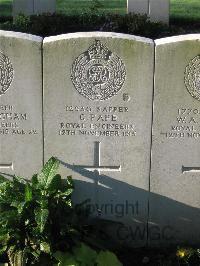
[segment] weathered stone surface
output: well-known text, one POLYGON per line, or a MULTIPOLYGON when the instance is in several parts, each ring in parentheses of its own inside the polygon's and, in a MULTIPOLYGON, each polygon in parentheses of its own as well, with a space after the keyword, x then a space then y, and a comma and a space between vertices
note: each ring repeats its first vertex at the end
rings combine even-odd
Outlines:
POLYGON ((13 0, 13 15, 15 16, 21 13, 27 15, 37 14, 48 13, 54 13, 56 10, 56 0, 13 0))
POLYGON ((124 222, 124 226, 118 224, 112 232, 118 240, 130 245, 140 246, 145 244, 147 235, 146 226, 148 214, 148 199, 151 127, 154 49, 153 40, 122 34, 93 32, 89 33, 68 34, 44 39, 44 123, 45 145, 45 161, 53 155, 59 158, 64 163, 60 170, 62 175, 72 175, 75 180, 75 202, 81 202, 85 199, 89 199, 87 205, 93 215, 99 217, 124 222))
POLYGON ((149 7, 148 0, 127 0, 127 7, 128 13, 130 12, 142 14, 148 14, 149 12, 149 7))
POLYGON ((156 40, 155 79, 154 112, 153 132, 152 161, 150 185, 150 204, 149 239, 151 245, 162 245, 181 243, 199 244, 200 230, 199 226, 200 222, 200 195, 199 191, 200 185, 200 145, 199 141, 200 133, 200 60, 200 35, 187 35, 156 40))
POLYGON ((56 11, 56 0, 35 0, 34 3, 34 14, 51 13, 55 13, 56 11))
POLYGON ((151 21, 155 22, 159 22, 159 21, 163 22, 167 24, 169 23, 169 17, 170 5, 170 1, 168 0, 150 0, 149 5, 149 16, 151 21))
POLYGON ((127 10, 128 14, 130 12, 142 14, 147 14, 151 21, 156 22, 170 23, 169 22, 169 9, 170 5, 169 0, 127 0, 127 10))
POLYGON ((42 38, 26 34, 2 31, 0 31, 0 172, 26 176, 29 177, 42 167, 43 157, 43 145, 42 122, 42 58, 41 54, 42 38))
POLYGON ((33 0, 13 0, 13 16, 15 16, 21 13, 26 15, 30 15, 34 13, 34 7, 33 0))

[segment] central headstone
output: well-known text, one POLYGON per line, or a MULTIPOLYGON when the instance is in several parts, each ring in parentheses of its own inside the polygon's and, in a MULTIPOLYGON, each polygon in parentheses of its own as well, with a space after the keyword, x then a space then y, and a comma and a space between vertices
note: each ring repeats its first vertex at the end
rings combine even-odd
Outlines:
POLYGON ((75 201, 80 202, 89 198, 87 206, 94 216, 122 222, 126 225, 117 227, 114 233, 117 240, 125 242, 131 245, 144 245, 146 241, 146 226, 148 214, 148 199, 150 151, 152 102, 154 45, 152 40, 127 35, 111 33, 81 33, 44 38, 44 118, 45 146, 45 160, 53 155, 59 158, 63 163, 61 170, 62 175, 72 175, 75 180, 75 201))

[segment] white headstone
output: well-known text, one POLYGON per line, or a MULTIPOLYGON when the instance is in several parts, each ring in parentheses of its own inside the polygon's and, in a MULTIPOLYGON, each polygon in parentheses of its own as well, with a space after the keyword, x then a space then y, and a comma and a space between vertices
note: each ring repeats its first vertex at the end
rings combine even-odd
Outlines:
POLYGON ((0 149, 0 172, 24 176, 27 178, 36 172, 42 167, 43 159, 43 145, 42 122, 42 57, 41 52, 42 42, 42 38, 26 34, 2 31, 0 31, 0 149))
POLYGON ((34 0, 34 14, 51 13, 55 13, 56 11, 56 0, 34 0))
POLYGON ((64 163, 60 171, 63 176, 72 175, 75 180, 75 202, 81 202, 85 199, 89 199, 88 206, 94 216, 125 223, 116 228, 113 233, 116 239, 130 245, 141 246, 145 244, 147 235, 146 226, 148 214, 148 199, 151 127, 153 76, 153 68, 154 44, 152 40, 128 35, 96 32, 97 33, 86 33, 68 34, 44 39, 44 109, 45 161, 52 155, 56 156, 64 163))
POLYGON ((34 12, 34 3, 33 5, 34 0, 13 0, 13 16, 15 16, 19 14, 32 15, 34 12))
POLYGON ((150 212, 149 231, 150 245, 157 245, 188 244, 195 244, 199 243, 200 233, 200 213, 199 209, 200 203, 200 141, 200 35, 187 35, 156 40, 155 79, 154 112, 151 174, 150 183, 150 212))
POLYGON ((150 19, 150 21, 154 22, 158 22, 169 23, 169 7, 170 5, 169 0, 127 0, 127 10, 128 14, 130 12, 142 14, 147 14, 150 19))
POLYGON ((148 14, 149 6, 148 0, 127 0, 127 7, 128 13, 132 12, 135 13, 144 14, 148 14))
POLYGON ((21 13, 27 15, 39 14, 46 13, 55 13, 56 9, 56 0, 13 0, 13 15, 15 16, 21 13))
POLYGON ((167 24, 169 24, 169 17, 170 1, 168 0, 150 0, 149 5, 149 16, 151 21, 154 22, 159 22, 159 21, 163 22, 167 24))

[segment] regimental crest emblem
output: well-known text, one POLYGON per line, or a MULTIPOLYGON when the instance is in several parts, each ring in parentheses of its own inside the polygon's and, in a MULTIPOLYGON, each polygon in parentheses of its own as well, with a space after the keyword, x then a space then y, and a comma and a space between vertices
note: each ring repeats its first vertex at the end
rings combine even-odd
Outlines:
POLYGON ((90 46, 88 50, 76 58, 72 66, 71 73, 71 79, 73 84, 78 92, 83 96, 90 100, 95 101, 103 101, 108 99, 116 95, 121 89, 125 81, 126 75, 126 71, 125 66, 121 59, 116 55, 110 51, 107 47, 98 40, 96 40, 93 45, 90 46))
POLYGON ((186 68, 185 75, 185 84, 188 91, 191 95, 191 96, 200 101, 200 54, 193 59, 191 61, 187 66, 186 68))
POLYGON ((2 96, 9 88, 13 80, 14 72, 12 64, 8 56, 4 55, 3 52, 0 51, 0 96, 2 96))

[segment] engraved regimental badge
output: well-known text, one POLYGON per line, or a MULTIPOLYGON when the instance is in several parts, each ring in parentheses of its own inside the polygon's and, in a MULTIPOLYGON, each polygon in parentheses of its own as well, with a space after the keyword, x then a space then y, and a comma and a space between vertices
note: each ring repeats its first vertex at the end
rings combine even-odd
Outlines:
POLYGON ((185 75, 185 84, 188 91, 191 95, 191 96, 200 101, 200 54, 190 61, 190 62, 186 68, 185 75))
POLYGON ((4 94, 9 88, 12 82, 14 74, 14 70, 13 69, 12 64, 9 58, 0 51, 0 96, 4 94))
POLYGON ((98 40, 96 40, 94 44, 90 46, 88 50, 77 57, 72 66, 71 73, 71 79, 76 89, 79 93, 85 97, 90 100, 97 101, 103 101, 108 99, 114 96, 119 92, 123 85, 125 80, 126 75, 126 71, 125 66, 121 59, 116 55, 110 51, 109 51, 107 47, 98 40))

